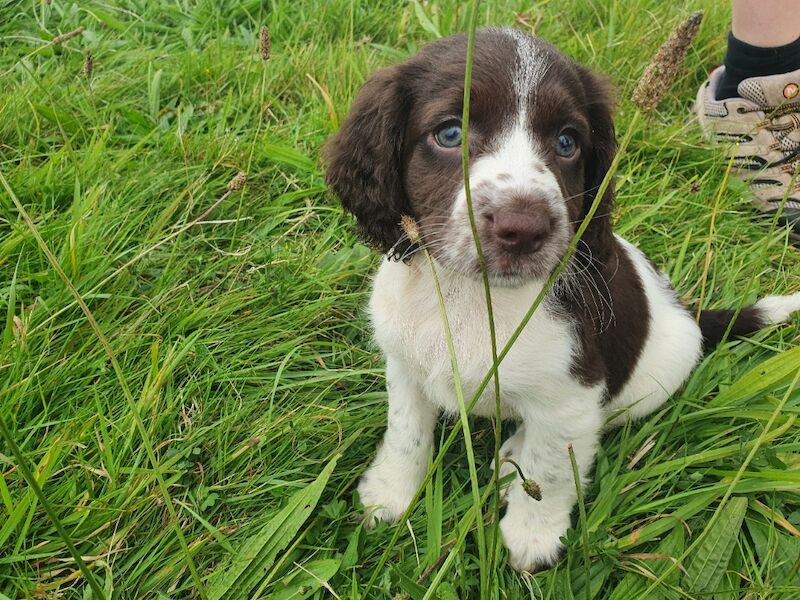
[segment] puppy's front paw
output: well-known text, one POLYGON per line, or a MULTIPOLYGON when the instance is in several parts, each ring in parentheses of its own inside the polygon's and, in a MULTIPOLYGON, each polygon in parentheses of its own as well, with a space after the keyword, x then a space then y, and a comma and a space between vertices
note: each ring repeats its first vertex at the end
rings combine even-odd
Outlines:
POLYGON ((533 573, 553 566, 561 557, 566 548, 559 538, 566 533, 565 527, 539 524, 534 526, 528 519, 516 518, 512 515, 507 514, 500 522, 500 528, 504 542, 509 552, 509 563, 515 570, 533 573))
POLYGON ((406 481, 402 473, 388 471, 380 465, 372 465, 362 477, 357 488, 360 499, 365 508, 364 521, 367 527, 374 527, 378 521, 393 523, 400 519, 412 500, 418 488, 410 481, 406 481))

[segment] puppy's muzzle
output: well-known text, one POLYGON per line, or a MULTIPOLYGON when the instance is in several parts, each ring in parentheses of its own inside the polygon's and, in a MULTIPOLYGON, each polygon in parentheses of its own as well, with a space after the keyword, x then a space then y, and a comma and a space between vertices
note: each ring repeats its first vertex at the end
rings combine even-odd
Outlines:
POLYGON ((546 200, 537 198, 529 198, 522 200, 518 200, 508 207, 497 208, 486 214, 488 229, 496 241, 498 247, 509 254, 520 256, 533 254, 543 247, 551 233, 552 227, 552 218, 546 200))

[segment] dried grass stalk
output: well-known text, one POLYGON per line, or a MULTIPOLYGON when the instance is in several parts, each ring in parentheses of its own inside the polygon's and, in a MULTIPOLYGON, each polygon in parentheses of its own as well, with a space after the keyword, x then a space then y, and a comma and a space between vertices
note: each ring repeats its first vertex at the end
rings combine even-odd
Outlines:
POLYGON ((523 489, 528 496, 538 501, 542 501, 542 495, 540 486, 533 480, 529 479, 525 479, 522 483, 523 489))
POLYGON ((231 192, 238 191, 242 189, 247 181, 247 174, 243 171, 239 171, 229 182, 227 186, 227 190, 231 192))
POLYGON ((414 218, 408 215, 403 215, 401 218, 401 226, 404 231, 412 243, 416 243, 419 241, 420 237, 419 227, 417 223, 414 218))
POLYGON ((83 72, 86 79, 90 79, 92 77, 94 66, 94 62, 93 57, 90 51, 87 51, 84 62, 83 67, 83 72))
POLYGON ((54 38, 51 43, 53 45, 60 45, 69 40, 81 34, 85 29, 84 25, 76 29, 65 34, 59 35, 54 38))
POLYGON ((266 62, 270 58, 271 43, 269 30, 266 26, 262 26, 259 32, 259 53, 262 60, 266 62))
POLYGON ((648 65, 632 96, 632 101, 641 111, 650 111, 655 109, 674 81, 680 67, 684 61, 688 48, 698 31, 703 17, 703 11, 697 11, 677 27, 666 41, 660 48, 648 65))

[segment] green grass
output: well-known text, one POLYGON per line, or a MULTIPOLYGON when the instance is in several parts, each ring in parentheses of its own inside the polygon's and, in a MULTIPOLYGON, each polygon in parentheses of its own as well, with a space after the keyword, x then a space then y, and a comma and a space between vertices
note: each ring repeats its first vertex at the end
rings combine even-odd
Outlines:
MULTIPOLYGON (((798 322, 726 345, 705 359, 683 391, 651 418, 605 435, 592 482, 585 493, 586 516, 568 536, 568 556, 554 569, 524 578, 504 566, 504 550, 491 551, 496 530, 489 465, 495 435, 488 421, 471 421, 488 548, 481 554, 474 526, 474 499, 463 439, 456 437, 407 525, 361 529, 353 489, 385 427, 385 395, 382 362, 372 343, 364 312, 370 273, 379 260, 357 242, 351 223, 324 187, 318 149, 344 117, 358 87, 372 70, 407 56, 430 39, 467 28, 466 6, 452 0, 426 2, 277 0, 74 3, 0 0, 0 171, 9 188, 0 187, 0 413, 24 460, 0 436, 0 598, 92 598, 92 591, 59 529, 76 548, 102 593, 116 598, 271 597, 361 598, 370 579, 370 598, 479 598, 479 573, 489 568, 492 598, 800 598, 800 414, 798 322), (266 64, 257 56, 257 32, 263 23, 272 31, 272 56, 266 64), (87 309, 83 310, 14 202, 15 197, 87 309), (205 216, 240 169, 249 181, 205 216), (48 41, 81 25, 86 31, 58 48, 48 41), (86 51, 96 60, 91 80, 82 75, 86 51), (26 464, 42 491, 46 507, 25 477, 26 464), (234 592, 219 592, 239 573, 234 592), (248 546, 256 558, 236 563, 248 546)), ((725 159, 706 148, 689 116, 696 88, 724 52, 728 2, 584 1, 485 1, 480 4, 479 24, 528 24, 578 60, 610 75, 619 92, 618 131, 624 135, 634 111, 627 99, 650 56, 682 17, 701 6, 707 17, 675 85, 654 117, 639 124, 617 174, 617 228, 666 271, 689 305, 734 306, 762 295, 797 290, 800 254, 753 216, 739 186, 724 183, 725 159), (721 193, 712 229, 712 206, 721 193)), ((439 428, 442 441, 454 424, 439 428)))

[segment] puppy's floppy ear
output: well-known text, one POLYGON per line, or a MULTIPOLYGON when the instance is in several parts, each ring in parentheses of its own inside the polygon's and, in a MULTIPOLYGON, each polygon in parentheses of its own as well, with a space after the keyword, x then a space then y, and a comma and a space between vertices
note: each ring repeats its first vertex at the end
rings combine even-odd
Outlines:
MULTIPOLYGON (((584 89, 591 130, 590 141, 585 158, 584 188, 585 192, 582 218, 586 216, 612 163, 617 150, 617 146, 613 118, 614 103, 612 97, 612 87, 608 80, 583 67, 579 67, 579 75, 584 89)), ((584 241, 598 251, 611 247, 613 237, 611 217, 614 203, 614 192, 613 183, 609 182, 607 189, 584 236, 584 241)))
POLYGON ((385 253, 391 250, 399 256, 409 244, 396 244, 402 233, 400 222, 402 215, 413 216, 404 187, 404 141, 407 122, 411 106, 411 94, 403 84, 404 80, 400 67, 389 67, 374 74, 361 89, 342 128, 326 145, 324 153, 327 164, 327 183, 339 197, 345 209, 355 215, 362 235, 367 243, 385 253))

